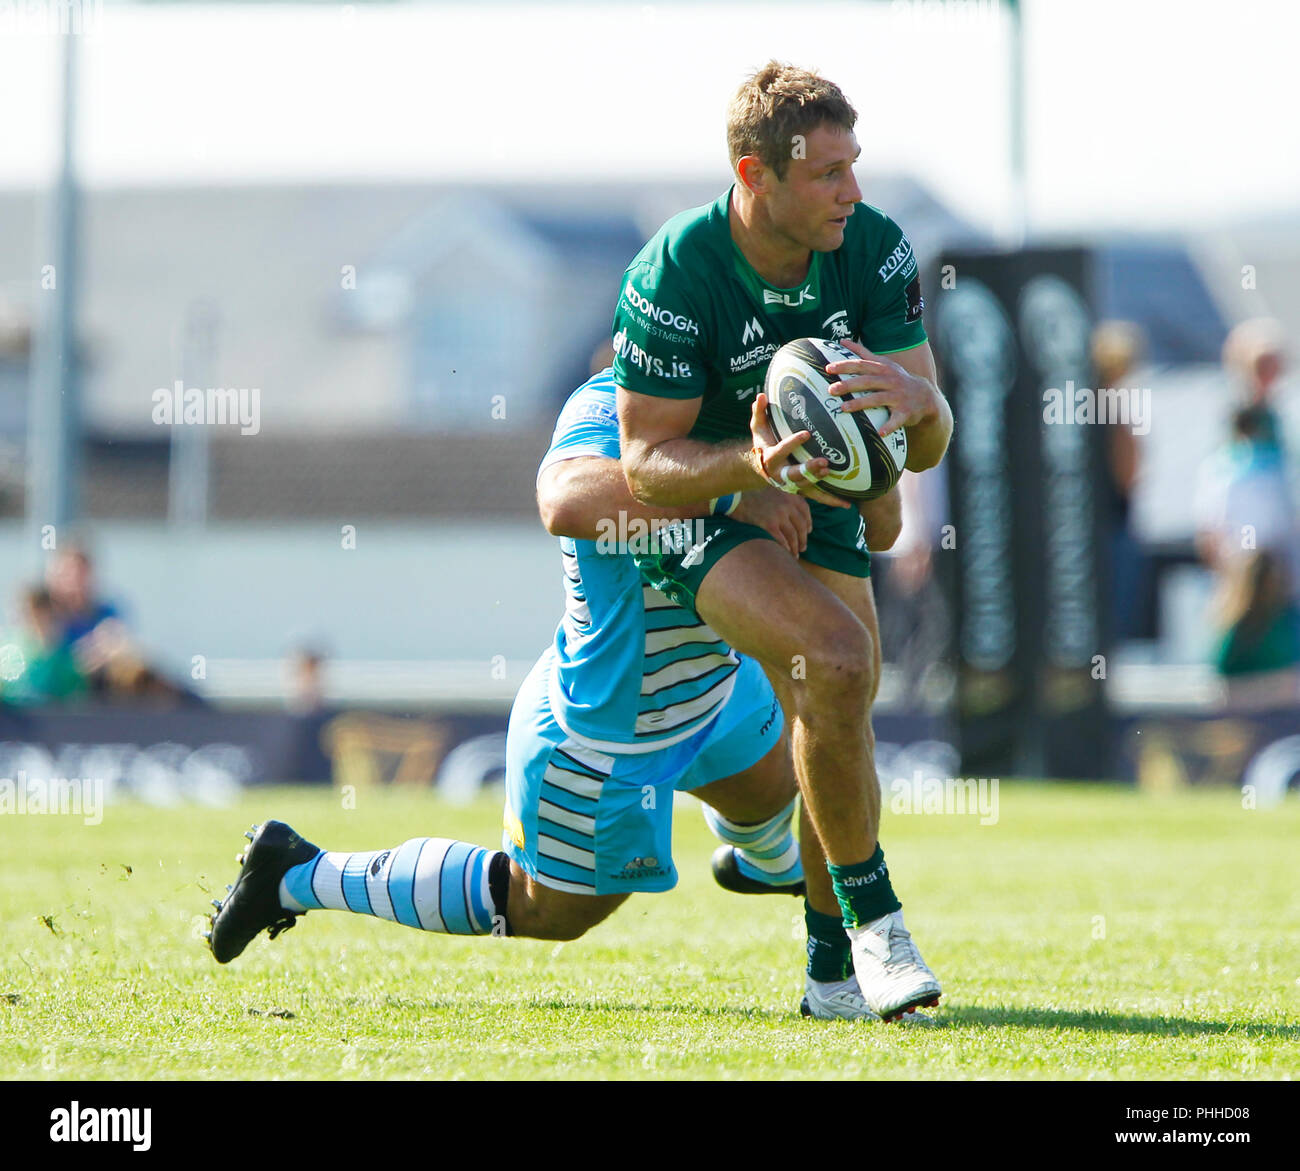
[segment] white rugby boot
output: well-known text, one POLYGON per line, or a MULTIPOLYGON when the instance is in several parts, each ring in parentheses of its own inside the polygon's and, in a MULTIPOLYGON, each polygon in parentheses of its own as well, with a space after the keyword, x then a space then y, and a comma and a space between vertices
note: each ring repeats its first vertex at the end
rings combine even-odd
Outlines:
POLYGON ((904 923, 901 911, 896 911, 860 928, 846 929, 851 941, 851 953, 860 991, 867 1005, 884 1020, 894 1020, 916 1007, 937 1005, 942 991, 936 977, 921 958, 904 923))
MULTIPOLYGON (((805 974, 805 993, 800 1006, 801 1016, 825 1020, 838 1019, 880 1021, 880 1017, 867 1003, 861 994, 856 976, 840 981, 823 982, 814 980, 805 974)), ((908 1025, 920 1025, 933 1023, 928 1015, 911 1010, 903 1015, 898 1023, 908 1025)))

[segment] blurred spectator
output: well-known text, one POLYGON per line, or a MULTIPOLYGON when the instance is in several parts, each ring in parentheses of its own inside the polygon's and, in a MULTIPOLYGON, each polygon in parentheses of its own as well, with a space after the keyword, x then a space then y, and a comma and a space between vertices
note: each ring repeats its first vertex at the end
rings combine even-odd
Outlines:
POLYGON ((1300 578, 1300 531, 1282 450, 1277 442, 1276 419, 1268 407, 1258 403, 1238 408, 1233 414, 1230 444, 1202 464, 1195 493, 1196 546, 1204 562, 1219 576, 1221 589, 1236 570, 1235 562, 1257 551, 1275 552, 1285 569, 1293 591, 1300 578))
POLYGON ((294 713, 300 715, 314 715, 325 710, 324 691, 324 656, 320 651, 310 648, 300 648, 291 655, 287 665, 288 677, 288 708, 294 713))
POLYGON ((1256 408, 1260 421, 1257 438, 1258 442, 1275 446, 1285 451, 1286 446, 1284 432, 1274 405, 1277 390, 1285 369, 1285 335, 1279 322, 1270 318, 1254 318, 1241 323, 1232 329, 1225 340, 1222 355, 1224 369, 1235 384, 1243 406, 1256 408))
POLYGON ((90 681, 91 690, 98 694, 111 693, 130 697, 143 694, 149 684, 142 676, 144 665, 132 650, 129 635, 116 606, 98 596, 91 554, 85 545, 69 541, 53 555, 47 565, 46 581, 60 626, 62 645, 74 655, 79 668, 90 681))
POLYGON ((116 606, 97 595, 92 557, 85 545, 69 542, 54 554, 47 567, 46 577, 61 648, 73 661, 95 697, 116 701, 159 703, 169 705, 202 703, 200 696, 174 683, 148 663, 143 653, 135 646, 116 606))
MULTIPOLYGON (((1140 454, 1138 439, 1131 427, 1115 425, 1107 428, 1107 468, 1100 499, 1106 546, 1111 568, 1111 609, 1115 622, 1114 634, 1117 639, 1133 638, 1138 628, 1137 601, 1144 596, 1143 584, 1146 568, 1144 555, 1131 527, 1132 496, 1139 476, 1140 454)), ((1091 352, 1098 388, 1134 388, 1132 377, 1145 351, 1145 335, 1139 326, 1129 321, 1112 320, 1099 323, 1092 333, 1091 352)))
POLYGON ((369 741, 363 730, 367 717, 357 714, 337 717, 337 709, 327 704, 325 696, 325 674, 326 654, 318 647, 302 646, 291 653, 285 663, 287 680, 286 703, 294 730, 295 757, 306 775, 323 777, 352 775, 359 766, 363 775, 369 776, 369 741), (335 759, 330 759, 335 750, 340 755, 335 759))
POLYGON ((50 591, 40 586, 26 589, 22 596, 22 627, 15 639, 6 646, 4 656, 6 668, 0 681, 0 694, 6 703, 33 704, 64 700, 82 695, 87 689, 87 681, 70 649, 64 641, 50 591))
MULTIPOLYGON (((64 644, 75 648, 107 622, 120 622, 119 612, 115 606, 96 596, 93 563, 89 552, 83 545, 72 543, 54 553, 47 566, 46 582, 59 617, 64 644)), ((117 637, 124 637, 124 629, 117 637)))
POLYGON ((1300 610, 1292 595, 1292 585, 1285 562, 1274 552, 1264 550, 1234 560, 1224 577, 1217 607, 1218 638, 1213 665, 1228 683, 1230 700, 1237 704, 1248 698, 1252 704, 1270 706, 1300 697, 1300 610))

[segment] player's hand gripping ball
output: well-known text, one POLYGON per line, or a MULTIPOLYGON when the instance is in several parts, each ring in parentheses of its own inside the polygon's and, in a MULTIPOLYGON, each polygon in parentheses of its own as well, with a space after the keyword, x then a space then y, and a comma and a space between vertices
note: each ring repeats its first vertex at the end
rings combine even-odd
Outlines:
POLYGON ((887 406, 845 412, 844 404, 869 392, 833 396, 827 389, 840 379, 825 372, 827 364, 859 357, 833 340, 802 338, 784 345, 770 361, 765 384, 768 419, 779 442, 806 430, 811 436, 794 451, 794 458, 800 461, 825 458, 831 469, 818 482, 818 487, 849 500, 872 500, 886 493, 897 484, 907 459, 907 439, 903 427, 882 438, 876 429, 890 418, 887 406))

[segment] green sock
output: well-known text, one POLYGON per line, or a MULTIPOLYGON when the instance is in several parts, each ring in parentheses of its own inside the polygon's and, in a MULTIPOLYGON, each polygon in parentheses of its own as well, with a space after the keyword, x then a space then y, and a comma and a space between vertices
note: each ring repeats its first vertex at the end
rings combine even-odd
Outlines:
POLYGON ((844 927, 855 928, 901 909, 901 904, 891 887, 882 849, 879 845, 873 855, 864 862, 842 866, 826 863, 832 879, 834 892, 841 907, 844 927))
POLYGON ((840 917, 819 913, 805 900, 805 920, 807 928, 807 950, 808 960, 807 971, 810 978, 820 982, 834 982, 846 979, 853 971, 850 941, 840 917))

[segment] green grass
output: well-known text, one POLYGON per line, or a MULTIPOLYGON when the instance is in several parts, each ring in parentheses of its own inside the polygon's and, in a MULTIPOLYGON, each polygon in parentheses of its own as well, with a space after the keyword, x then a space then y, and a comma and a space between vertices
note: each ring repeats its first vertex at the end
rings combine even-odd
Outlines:
POLYGON ((243 829, 274 814, 330 849, 379 848, 423 832, 494 845, 500 838, 498 800, 455 809, 409 791, 364 793, 351 811, 332 793, 284 789, 256 792, 229 810, 112 805, 95 828, 70 817, 0 816, 0 1076, 25 1079, 226 1078, 1280 1078, 1295 1075, 1300 1059, 1300 801, 1270 812, 1243 810, 1231 791, 1162 798, 1085 786, 1003 785, 998 824, 981 827, 975 817, 886 815, 886 852, 915 937, 946 988, 944 1004, 931 1030, 803 1020, 797 1015, 803 951, 795 899, 741 899, 714 888, 706 867, 713 842, 692 804, 679 809, 676 854, 683 881, 666 896, 638 895, 580 942, 447 938, 343 913, 315 912, 273 943, 262 936, 230 967, 217 967, 198 936, 209 901, 232 881, 243 829))

